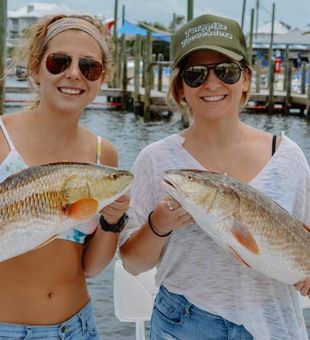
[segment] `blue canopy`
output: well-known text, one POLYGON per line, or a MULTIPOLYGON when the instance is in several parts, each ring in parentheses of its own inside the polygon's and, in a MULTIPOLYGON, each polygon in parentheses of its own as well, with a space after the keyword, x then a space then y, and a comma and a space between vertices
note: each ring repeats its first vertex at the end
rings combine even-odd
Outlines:
MULTIPOLYGON (((126 20, 124 20, 124 24, 118 29, 118 34, 133 35, 137 35, 146 36, 147 34, 147 29, 140 27, 126 20)), ((165 41, 170 42, 170 37, 168 34, 153 32, 152 33, 153 38, 159 39, 165 41)))
POLYGON ((147 30, 136 25, 126 20, 124 20, 124 24, 118 29, 118 33, 120 34, 131 35, 140 35, 144 36, 147 34, 147 30))

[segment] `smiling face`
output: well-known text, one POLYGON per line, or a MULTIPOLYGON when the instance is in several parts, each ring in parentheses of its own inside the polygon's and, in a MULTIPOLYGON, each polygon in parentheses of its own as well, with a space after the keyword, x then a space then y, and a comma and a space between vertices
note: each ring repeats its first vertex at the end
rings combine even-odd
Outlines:
MULTIPOLYGON (((238 116, 242 95, 249 88, 250 80, 247 72, 242 71, 239 81, 233 84, 227 84, 219 79, 214 73, 214 69, 210 69, 206 81, 201 85, 194 88, 186 85, 184 81, 180 82, 179 89, 178 87, 179 98, 184 98, 191 109, 194 119, 209 119, 213 120, 229 116, 238 116)), ((214 64, 222 62, 230 62, 231 60, 227 57, 219 53, 212 51, 199 51, 188 56, 183 66, 183 69, 189 66, 198 65, 214 64)))
POLYGON ((102 77, 94 81, 90 81, 85 78, 81 72, 79 66, 79 57, 85 57, 90 58, 102 63, 102 52, 97 42, 88 34, 84 32, 75 30, 67 30, 57 35, 48 42, 47 49, 40 65, 39 71, 34 77, 36 81, 40 84, 40 108, 51 110, 54 112, 80 113, 89 104, 94 100, 100 88, 102 81, 102 77), (72 59, 70 66, 62 72, 58 74, 53 74, 48 71, 46 67, 46 58, 52 53, 63 53, 69 55, 72 59))

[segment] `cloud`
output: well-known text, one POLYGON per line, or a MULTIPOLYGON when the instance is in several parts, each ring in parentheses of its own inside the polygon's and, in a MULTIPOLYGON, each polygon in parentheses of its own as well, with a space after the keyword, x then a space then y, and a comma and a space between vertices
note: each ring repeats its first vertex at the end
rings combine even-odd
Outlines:
MULTIPOLYGON (((122 5, 125 5, 125 15, 128 20, 134 21, 145 20, 153 22, 156 21, 168 25, 171 21, 174 13, 187 17, 187 0, 119 0, 119 19, 122 15, 122 5)), ((310 22, 309 10, 304 10, 309 8, 309 0, 272 0, 276 5, 276 20, 281 20, 293 26, 303 28, 310 22)), ((216 1, 194 0, 194 17, 204 13, 208 13, 230 17, 240 22, 242 10, 243 0, 226 0, 216 1)), ((67 6, 74 8, 80 11, 85 11, 85 13, 100 14, 107 18, 114 17, 114 1, 90 0, 92 1, 78 0, 65 0, 67 6)), ((271 19, 272 3, 268 0, 260 0, 261 7, 259 14, 260 26, 271 19)), ((27 4, 31 3, 31 0, 16 0, 7 2, 9 10, 16 9, 27 4)), ((256 8, 256 0, 248 0, 246 3, 246 17, 250 17, 251 8, 256 8)), ((61 0, 34 0, 34 2, 52 2, 61 3, 61 0)), ((245 29, 248 29, 249 24, 249 20, 246 20, 246 25, 245 29)))

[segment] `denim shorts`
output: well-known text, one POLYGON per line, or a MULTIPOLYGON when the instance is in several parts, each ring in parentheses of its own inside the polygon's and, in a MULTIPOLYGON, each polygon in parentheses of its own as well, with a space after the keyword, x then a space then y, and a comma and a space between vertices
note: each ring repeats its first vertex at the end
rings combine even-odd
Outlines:
POLYGON ((79 340, 99 340, 99 336, 96 328, 96 324, 91 303, 91 301, 77 313, 68 320, 56 325, 39 326, 3 323, 0 323, 0 340, 21 340, 44 339, 79 340))
POLYGON ((241 325, 237 325, 217 315, 212 314, 197 307, 189 302, 184 296, 171 293, 165 288, 161 286, 158 294, 155 300, 151 321, 151 328, 150 332, 151 340, 227 340, 253 340, 253 336, 241 325))

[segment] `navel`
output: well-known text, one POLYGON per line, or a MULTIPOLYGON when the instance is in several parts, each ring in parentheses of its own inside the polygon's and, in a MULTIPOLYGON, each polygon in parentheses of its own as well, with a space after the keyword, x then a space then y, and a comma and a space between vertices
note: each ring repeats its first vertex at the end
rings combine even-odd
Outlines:
POLYGON ((49 300, 50 299, 54 296, 54 292, 48 292, 47 297, 48 295, 49 300))

